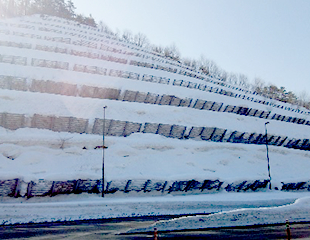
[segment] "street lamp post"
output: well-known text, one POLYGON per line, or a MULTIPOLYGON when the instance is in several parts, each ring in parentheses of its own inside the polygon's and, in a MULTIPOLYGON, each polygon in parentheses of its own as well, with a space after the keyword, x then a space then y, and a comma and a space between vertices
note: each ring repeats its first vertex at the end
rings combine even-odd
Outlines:
POLYGON ((269 184, 269 188, 271 191, 271 180, 270 167, 269 156, 268 145, 268 141, 267 128, 267 124, 269 124, 269 122, 266 122, 265 124, 265 128, 266 144, 267 159, 268 165, 268 171, 270 183, 269 184))
POLYGON ((104 106, 103 109, 103 138, 102 153, 102 197, 104 197, 104 157, 105 141, 105 110, 107 107, 108 106, 104 106))

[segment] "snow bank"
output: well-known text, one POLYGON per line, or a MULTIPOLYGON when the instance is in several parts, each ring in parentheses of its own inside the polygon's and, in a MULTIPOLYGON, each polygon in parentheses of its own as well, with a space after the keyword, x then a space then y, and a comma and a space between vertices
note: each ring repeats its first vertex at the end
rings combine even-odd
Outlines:
POLYGON ((147 228, 135 229, 128 231, 128 233, 141 232, 152 232, 155 226, 160 231, 184 230, 195 229, 202 229, 224 227, 249 226, 258 225, 267 225, 272 224, 285 223, 287 218, 290 222, 294 222, 309 221, 310 219, 309 215, 310 207, 310 197, 306 197, 297 200, 292 204, 285 205, 277 207, 270 207, 250 208, 236 209, 228 211, 224 211, 208 215, 202 215, 182 217, 166 221, 159 221, 147 228))

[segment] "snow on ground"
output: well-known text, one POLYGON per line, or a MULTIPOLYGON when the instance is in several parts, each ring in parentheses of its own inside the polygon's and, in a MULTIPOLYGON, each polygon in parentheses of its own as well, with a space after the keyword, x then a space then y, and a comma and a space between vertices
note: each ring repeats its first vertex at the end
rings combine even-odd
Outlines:
MULTIPOLYGON (((21 198, 16 199, 4 197, 0 199, 0 216, 3 224, 10 224, 34 222, 68 221, 90 219, 159 215, 167 215, 214 213, 213 215, 177 219, 168 223, 164 222, 157 223, 156 227, 161 230, 182 229, 186 228, 232 226, 284 222, 287 217, 291 221, 310 221, 309 201, 304 199, 286 207, 276 207, 294 203, 296 199, 310 197, 309 192, 283 192, 274 190, 270 192, 234 193, 222 192, 210 194, 188 195, 171 195, 152 197, 137 197, 131 194, 131 197, 107 195, 103 200, 99 194, 65 195, 52 197, 35 197, 28 200, 21 198)), ((265 146, 247 145, 189 140, 178 140, 152 134, 134 134, 128 137, 106 137, 105 164, 106 180, 126 179, 161 179, 165 180, 208 179, 220 179, 226 181, 233 181, 241 179, 268 179, 265 146)), ((93 148, 102 143, 102 136, 82 134, 58 133, 46 130, 30 129, 22 129, 11 131, 0 128, 1 137, 0 141, 0 172, 1 178, 21 177, 26 181, 41 179, 62 180, 84 178, 101 179, 102 151, 93 148), (61 139, 68 139, 61 150, 61 139)), ((281 186, 281 181, 287 182, 309 180, 309 176, 305 170, 310 168, 309 154, 303 151, 270 146, 270 156, 272 179, 273 186, 281 186)), ((148 231, 155 226, 148 228, 137 231, 148 231)))
MULTIPOLYGON (((118 196, 108 195, 103 199, 97 194, 87 194, 25 199, 0 197, 0 218, 3 224, 88 219, 150 215, 215 213, 211 215, 178 219, 168 222, 160 222, 156 226, 161 229, 231 226, 283 222, 288 218, 293 221, 309 221, 309 192, 283 192, 274 190, 255 193, 228 193, 224 191, 219 193, 182 196, 167 195, 154 197, 118 196)), ((153 134, 134 134, 128 137, 106 137, 105 164, 105 181, 136 179, 165 180, 218 179, 225 181, 268 179, 266 152, 265 146, 172 139, 153 134)), ((188 127, 199 126, 224 128, 233 131, 264 133, 265 122, 269 120, 268 133, 293 138, 310 138, 307 126, 232 114, 198 110, 191 108, 164 106, 127 102, 64 96, 40 93, 6 90, 0 89, 0 104, 1 112, 25 114, 29 116, 36 114, 77 117, 92 120, 102 117, 102 107, 107 105, 106 118, 111 119, 143 123, 148 122, 184 125, 188 127)), ((52 131, 26 128, 13 131, 0 128, 0 179, 22 178, 25 182, 38 179, 55 180, 69 180, 81 178, 101 179, 102 169, 102 150, 93 148, 102 144, 102 136, 86 134, 56 133, 52 131)), ((242 106, 310 120, 308 116, 244 100, 188 88, 168 85, 82 73, 72 71, 74 64, 82 64, 90 66, 102 66, 108 69, 114 69, 180 80, 181 79, 198 83, 205 82, 185 76, 164 71, 69 55, 28 49, 0 46, 1 54, 28 57, 28 66, 0 63, 1 75, 21 77, 27 78, 28 83, 33 79, 77 84, 79 88, 83 85, 147 92, 220 102, 231 105, 242 106), (69 70, 50 69, 30 66, 31 58, 57 60, 70 63, 69 70)), ((305 151, 269 146, 272 181, 273 187, 281 187, 281 182, 309 181, 310 154, 305 151)), ((55 46, 64 48, 87 51, 95 51, 85 47, 15 36, 13 41, 55 46)), ((56 34, 26 29, 16 31, 53 36, 56 34)), ((148 60, 131 56, 114 54, 119 57, 144 61, 148 60)), ((9 41, 11 36, 2 34, 0 39, 9 41)), ((259 98, 263 97, 250 95, 259 98)))
MULTIPOLYGON (((6 202, 0 203, 0 210, 1 224, 5 225, 31 222, 36 223, 44 222, 67 221, 109 218, 147 216, 172 215, 205 214, 212 214, 197 217, 176 219, 170 222, 159 222, 157 226, 160 231, 169 230, 202 228, 228 226, 243 226, 260 224, 283 223, 287 218, 292 222, 310 221, 309 197, 309 193, 301 192, 296 193, 278 192, 273 191, 263 193, 259 192, 251 193, 225 193, 181 196, 137 197, 111 197, 107 196, 104 198, 97 194, 90 195, 86 194, 77 195, 36 198, 27 200, 19 198, 6 202), (196 224, 201 222, 203 218, 201 225, 196 224)), ((151 228, 135 230, 133 231, 152 231, 154 226, 149 227, 151 228)))
MULTIPOLYGON (((266 155, 266 149, 264 145, 248 145, 228 143, 219 143, 203 141, 170 139, 159 135, 138 133, 140 134, 133 134, 128 137, 105 137, 105 145, 109 148, 105 149, 105 168, 107 181, 119 179, 155 179, 162 180, 211 179, 233 180, 268 179, 266 155)), ((0 151, 0 172, 2 176, 12 174, 12 176, 21 176, 28 180, 44 179, 57 180, 68 180, 86 177, 97 179, 101 179, 102 149, 93 149, 102 144, 102 136, 86 134, 58 133, 46 130, 30 129, 22 129, 11 131, 1 128, 0 151), (62 140, 65 140, 64 148, 61 149, 62 140)), ((269 146, 269 153, 273 183, 279 185, 281 181, 309 181, 309 176, 305 169, 310 169, 310 154, 305 151, 269 146)))
POLYGON ((188 126, 189 130, 193 126, 204 127, 202 126, 212 127, 216 127, 235 131, 265 134, 264 123, 269 121, 268 129, 268 133, 280 136, 286 136, 299 139, 304 138, 310 139, 310 133, 304 129, 309 127, 308 126, 273 120, 269 120, 253 117, 243 116, 231 113, 209 111, 183 107, 178 107, 147 104, 100 99, 64 96, 42 93, 32 93, 0 89, 0 104, 2 112, 26 114, 31 116, 36 113, 37 114, 63 116, 71 116, 93 120, 96 118, 103 118, 103 111, 102 107, 106 105, 108 107, 106 111, 106 118, 111 119, 136 122, 142 123, 146 122, 172 124, 188 126))
MULTIPOLYGON (((307 196, 307 193, 286 193, 270 192, 268 193, 227 193, 199 195, 177 196, 145 197, 119 198, 109 197, 101 198, 101 195, 92 195, 84 194, 72 196, 58 196, 51 198, 46 197, 37 199, 33 198, 29 200, 21 199, 13 199, 11 202, 0 203, 0 213, 2 224, 11 224, 33 222, 71 221, 78 220, 141 216, 174 215, 220 213, 224 211, 228 211, 246 208, 253 212, 253 208, 261 208, 262 211, 266 210, 269 211, 269 207, 283 206, 294 203, 295 199, 307 196)), ((309 212, 307 204, 297 206, 304 210, 304 215, 297 214, 290 219, 305 220, 309 220, 309 212)), ((283 223, 283 218, 278 220, 283 223)), ((282 210, 286 210, 284 206, 282 210)))
POLYGON ((245 208, 223 211, 208 215, 201 215, 181 217, 166 221, 166 220, 157 222, 146 228, 134 229, 128 231, 129 233, 138 232, 152 232, 155 226, 160 231, 166 231, 190 229, 200 229, 224 227, 249 226, 258 225, 265 225, 283 223, 287 220, 290 222, 296 222, 309 221, 310 219, 309 215, 310 211, 310 197, 305 197, 295 201, 293 204, 284 205, 276 207, 245 208))

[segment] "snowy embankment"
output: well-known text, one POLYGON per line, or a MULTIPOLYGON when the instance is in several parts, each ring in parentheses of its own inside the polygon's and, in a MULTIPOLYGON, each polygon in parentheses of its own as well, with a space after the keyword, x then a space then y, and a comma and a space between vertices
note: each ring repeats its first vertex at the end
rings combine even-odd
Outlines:
POLYGON ((233 131, 247 132, 252 133, 252 132, 264 134, 264 126, 265 122, 269 121, 268 133, 272 135, 285 136, 299 139, 303 138, 308 139, 310 138, 309 132, 304 130, 307 126, 268 119, 268 120, 255 117, 244 116, 231 113, 208 111, 180 107, 166 106, 109 100, 64 96, 42 93, 32 93, 0 89, 0 103, 2 112, 26 114, 31 116, 37 114, 75 117, 93 120, 96 118, 103 118, 103 112, 102 107, 107 105, 106 117, 108 119, 122 120, 143 123, 145 122, 171 124, 176 124, 186 126, 190 129, 193 126, 203 127, 203 126, 223 128, 233 131))
MULTIPOLYGON (((265 145, 245 145, 230 143, 217 143, 204 141, 186 140, 178 140, 164 137, 159 135, 138 133, 127 137, 105 137, 105 145, 109 148, 105 149, 105 173, 106 181, 116 180, 143 179, 179 180, 190 179, 219 179, 232 181, 237 180, 262 179, 268 179, 266 152, 265 145)), ((2 177, 21 177, 26 181, 41 179, 54 180, 66 180, 82 178, 100 179, 102 168, 102 150, 93 148, 102 144, 102 136, 86 134, 58 133, 46 130, 30 129, 21 129, 14 131, 7 130, 0 128, 1 133, 0 148, 0 160, 1 164, 0 171, 2 177), (61 150, 62 139, 66 140, 61 150)), ((273 185, 281 188, 281 182, 308 181, 310 177, 305 169, 310 169, 310 154, 305 151, 269 146, 269 153, 273 185)))
MULTIPOLYGON (((52 197, 35 197, 27 200, 23 198, 1 198, 0 213, 2 224, 12 224, 34 222, 70 221, 88 219, 143 216, 197 214, 216 213, 212 215, 181 219, 166 223, 157 223, 158 230, 165 230, 214 227, 274 223, 283 223, 287 217, 291 221, 310 221, 308 201, 279 208, 276 207, 294 203, 296 199, 309 196, 309 192, 286 192, 273 190, 264 192, 228 193, 224 191, 218 193, 181 196, 133 197, 116 196, 107 194, 103 200, 99 194, 68 195, 52 197), (241 212, 229 212, 237 209, 241 212)), ((126 138, 114 137, 106 137, 105 164, 106 181, 125 179, 173 179, 220 179, 230 181, 242 179, 268 179, 265 147, 256 145, 245 145, 189 140, 177 140, 151 134, 134 134, 126 138)), ((94 150, 95 146, 100 145, 102 140, 101 136, 82 134, 58 133, 46 130, 28 129, 22 129, 11 131, 1 128, 1 143, 0 148, 1 176, 5 178, 19 177, 27 181, 40 179, 63 180, 82 178, 101 179, 102 150, 94 150), (65 143, 64 148, 60 149, 62 139, 68 139, 65 143), (6 156, 14 156, 13 161, 6 156)), ((280 187, 282 181, 286 182, 309 181, 309 176, 305 170, 310 168, 310 156, 307 152, 270 146, 270 153, 272 180, 273 186, 280 187)), ((152 230, 152 226, 148 229, 142 229, 137 231, 147 231, 152 230)))
POLYGON ((248 226, 277 224, 281 223, 284 224, 287 220, 290 222, 306 222, 310 221, 309 212, 310 214, 310 197, 306 197, 297 200, 292 204, 275 207, 267 207, 253 208, 249 207, 243 208, 237 208, 233 210, 223 211, 208 215, 201 215, 181 217, 166 221, 159 221, 146 228, 133 229, 128 231, 127 233, 142 232, 152 232, 155 227, 160 231, 186 230, 195 229, 201 229, 225 227, 248 226))
MULTIPOLYGON (((24 186, 31 181, 36 182, 40 179, 51 181, 63 181, 81 179, 102 179, 102 149, 94 149, 102 144, 102 136, 83 133, 53 132, 49 130, 30 128, 29 120, 36 114, 87 119, 91 127, 96 118, 103 119, 103 106, 107 106, 105 118, 109 119, 142 123, 156 123, 185 126, 188 132, 192 127, 214 127, 228 130, 229 134, 234 131, 265 134, 265 123, 269 121, 268 134, 299 139, 310 139, 307 125, 271 119, 275 113, 296 118, 303 118, 304 122, 310 119, 308 115, 273 107, 245 99, 231 97, 208 91, 203 91, 197 87, 200 83, 215 87, 220 86, 192 77, 185 76, 179 73, 183 68, 177 66, 178 74, 157 69, 131 65, 130 61, 150 62, 142 49, 132 49, 125 45, 124 49, 138 53, 134 56, 104 50, 101 43, 116 47, 117 40, 110 41, 100 36, 96 49, 72 44, 83 39, 75 34, 68 38, 68 32, 62 34, 40 30, 41 21, 52 29, 57 27, 39 16, 35 16, 36 23, 25 30, 23 26, 4 24, 2 26, 7 34, 1 34, 2 45, 0 49, 2 58, 0 65, 1 76, 23 78, 24 82, 24 90, 7 87, 4 79, 0 91, 0 113, 24 114, 27 125, 14 131, 0 127, 0 180, 20 179, 24 186), (111 100, 77 95, 67 96, 44 92, 44 88, 32 92, 32 83, 46 80, 67 83, 76 85, 77 93, 84 86, 117 89, 123 94, 127 90, 160 95, 170 95, 181 98, 191 98, 192 102, 186 107, 125 101, 121 97, 111 100), (241 115, 233 113, 194 109, 194 105, 197 99, 229 105, 271 112, 268 119, 241 115), (125 59, 128 64, 67 54, 78 50, 86 53, 97 53, 125 59), (74 70, 77 65, 106 68, 108 74, 98 75, 74 70), (35 65, 41 61, 60 61, 67 64, 67 69, 54 69, 44 65, 35 65), (143 81, 143 75, 170 78, 170 82, 166 84, 143 81), (112 74, 114 70, 127 71, 140 75, 138 79, 121 78, 112 74), (197 84, 196 89, 173 85, 174 80, 191 82, 197 84), (66 54, 54 51, 50 52, 40 50, 42 46, 62 48, 66 50, 66 54), (64 37, 69 39, 70 43, 52 42, 49 37, 64 37), (24 62, 21 66, 14 63, 12 56, 22 57, 24 62), (31 48, 19 48, 17 43, 29 43, 31 48), (28 33, 19 36, 14 31, 28 33), (10 46, 3 41, 14 42, 10 46)), ((164 196, 149 197, 148 192, 139 192, 146 197, 138 198, 136 192, 116 194, 106 194, 106 198, 102 199, 99 194, 74 194, 52 197, 34 197, 27 200, 22 196, 18 198, 0 197, 0 216, 3 224, 41 222, 139 216, 214 213, 208 217, 186 218, 159 224, 157 228, 168 229, 177 229, 205 227, 206 222, 210 227, 284 222, 286 217, 293 221, 309 221, 309 200, 294 200, 310 195, 304 187, 300 193, 280 191, 282 183, 309 182, 310 155, 307 151, 269 146, 269 152, 273 191, 230 193, 221 190, 214 194, 209 193, 197 195, 179 196, 185 192, 174 193, 164 196), (236 212, 229 211, 244 208, 248 210, 239 210, 241 215, 237 218, 236 212), (291 204, 284 207, 276 207, 291 204)), ((264 145, 242 144, 196 140, 167 138, 158 134, 134 133, 127 137, 117 137, 105 136, 105 181, 150 180, 177 181, 192 180, 218 180, 229 183, 247 180, 268 180, 266 149, 264 145)), ((155 64, 171 67, 165 59, 161 62, 151 60, 155 64)), ((80 26, 73 25, 72 30, 81 31, 80 26)), ((62 21, 62 28, 66 30, 68 22, 62 21)), ((241 94, 239 90, 228 88, 236 94, 241 94)), ((247 93, 251 97, 264 98, 247 93)), ((87 29, 84 34, 90 34, 87 29)))

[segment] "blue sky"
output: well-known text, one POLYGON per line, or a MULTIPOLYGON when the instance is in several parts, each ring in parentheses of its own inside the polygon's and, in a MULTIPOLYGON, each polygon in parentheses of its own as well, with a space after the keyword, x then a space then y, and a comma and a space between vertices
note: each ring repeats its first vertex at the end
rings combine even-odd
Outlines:
POLYGON ((219 67, 229 72, 244 73, 251 81, 256 77, 260 77, 267 83, 273 83, 279 87, 283 85, 286 89, 299 93, 305 90, 310 94, 310 1, 306 0, 228 0, 158 0, 154 1, 142 0, 73 0, 78 12, 87 15, 92 14, 96 21, 103 20, 113 31, 117 29, 121 31, 127 29, 135 33, 141 32, 148 36, 152 43, 165 46, 175 43, 181 53, 182 57, 199 58, 202 54, 207 58, 215 61, 219 67))

